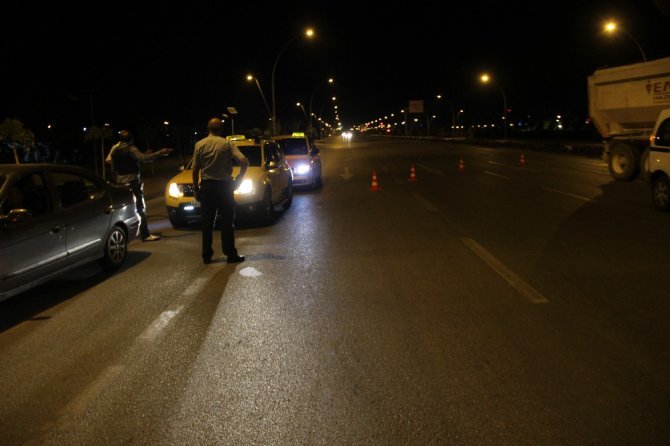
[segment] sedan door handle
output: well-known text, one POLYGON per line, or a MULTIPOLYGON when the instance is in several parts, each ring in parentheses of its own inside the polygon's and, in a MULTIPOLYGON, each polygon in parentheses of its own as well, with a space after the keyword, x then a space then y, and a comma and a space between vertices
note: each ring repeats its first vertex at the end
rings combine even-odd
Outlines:
POLYGON ((51 228, 50 233, 55 234, 59 232, 62 228, 63 227, 58 225, 51 228))

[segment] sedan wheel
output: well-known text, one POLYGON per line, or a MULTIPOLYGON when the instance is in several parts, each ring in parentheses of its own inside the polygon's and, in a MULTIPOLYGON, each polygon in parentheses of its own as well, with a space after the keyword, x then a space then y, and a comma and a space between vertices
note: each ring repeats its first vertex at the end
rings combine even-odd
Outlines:
POLYGON ((272 223, 274 216, 274 206, 272 202, 272 195, 271 190, 268 186, 265 191, 263 199, 262 204, 259 210, 259 219, 262 224, 268 225, 272 223))
POLYGON ((322 188, 323 186, 321 169, 319 169, 318 176, 315 183, 317 189, 318 188, 322 188))
POLYGON ((104 253, 104 257, 100 260, 100 264, 106 269, 111 270, 115 270, 121 267, 126 257, 127 251, 127 238, 124 230, 120 226, 115 226, 110 232, 105 240, 104 253))
POLYGON ((293 198, 293 190, 292 181, 289 180, 286 190, 285 200, 283 204, 283 209, 286 210, 290 208, 292 204, 293 198))

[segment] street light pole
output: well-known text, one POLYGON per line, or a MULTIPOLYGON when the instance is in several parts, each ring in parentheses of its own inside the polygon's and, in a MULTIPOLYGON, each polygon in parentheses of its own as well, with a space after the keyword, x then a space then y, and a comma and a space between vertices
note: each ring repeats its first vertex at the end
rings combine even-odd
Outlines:
MULTIPOLYGON (((319 139, 323 138, 322 137, 322 132, 323 120, 322 118, 324 109, 327 104, 327 102, 322 105, 322 106, 319 113, 318 120, 320 122, 319 127, 319 139)), ((334 102, 336 101, 336 97, 332 97, 330 101, 334 102)))
POLYGON ((267 111, 270 118, 273 116, 265 96, 259 82, 257 78, 251 74, 248 74, 246 78, 248 82, 254 80, 256 84, 263 101, 267 111))
MULTIPOLYGON (((451 116, 452 126, 451 125, 452 132, 452 136, 454 136, 455 128, 455 123, 456 117, 454 103, 453 105, 452 101, 448 101, 451 112, 451 116)), ((437 94, 435 98, 439 101, 441 101, 443 97, 441 94, 437 94)))
MULTIPOLYGON (((279 60, 281 56, 289 45, 297 39, 301 35, 296 35, 287 41, 285 45, 281 49, 277 55, 274 62, 272 71, 271 82, 272 108, 272 134, 275 135, 277 131, 276 101, 275 86, 275 76, 276 70, 279 60)), ((313 37, 314 33, 313 29, 310 28, 306 30, 305 35, 310 38, 313 37)))
POLYGON ((305 109, 301 102, 297 102, 296 105, 298 107, 302 110, 305 117, 308 121, 309 122, 311 122, 311 119, 309 118, 305 109))
POLYGON ((608 34, 613 34, 618 31, 624 34, 633 41, 633 42, 637 47, 641 54, 644 62, 647 62, 647 59, 646 55, 638 41, 628 32, 625 29, 618 27, 618 25, 615 21, 611 20, 604 25, 604 31, 608 34))
POLYGON ((488 74, 482 74, 480 77, 481 82, 485 84, 491 82, 496 85, 501 93, 503 98, 504 110, 503 118, 504 136, 505 140, 507 137, 507 126, 508 128, 507 119, 507 100, 506 95, 504 91, 500 85, 496 82, 494 82, 488 74))
MULTIPOLYGON (((314 97, 319 88, 325 84, 321 83, 317 85, 317 86, 312 93, 310 97, 309 106, 309 129, 308 131, 311 136, 312 128, 312 122, 311 118, 312 114, 312 106, 314 97)), ((330 77, 327 81, 328 84, 332 84, 334 81, 334 79, 330 77)))

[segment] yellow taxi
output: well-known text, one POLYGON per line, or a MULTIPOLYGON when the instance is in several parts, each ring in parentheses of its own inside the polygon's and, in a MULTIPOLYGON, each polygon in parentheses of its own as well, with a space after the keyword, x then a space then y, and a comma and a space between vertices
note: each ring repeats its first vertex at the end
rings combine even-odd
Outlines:
POLYGON ((293 171, 293 186, 304 186, 314 189, 322 186, 321 167, 321 159, 319 155, 319 150, 303 132, 295 132, 290 135, 281 135, 273 137, 285 155, 287 160, 293 171))
MULTIPOLYGON (((265 224, 271 223, 274 218, 276 206, 281 204, 284 209, 288 209, 292 205, 293 193, 293 174, 285 156, 276 141, 270 140, 258 142, 252 139, 238 140, 234 143, 249 161, 249 166, 241 184, 234 194, 237 206, 236 211, 251 216, 265 224)), ((179 227, 201 221, 200 208, 200 203, 195 200, 193 188, 191 160, 178 174, 169 180, 165 190, 165 199, 169 221, 173 227, 179 227)), ((233 178, 239 173, 240 168, 237 164, 233 169, 233 178)))

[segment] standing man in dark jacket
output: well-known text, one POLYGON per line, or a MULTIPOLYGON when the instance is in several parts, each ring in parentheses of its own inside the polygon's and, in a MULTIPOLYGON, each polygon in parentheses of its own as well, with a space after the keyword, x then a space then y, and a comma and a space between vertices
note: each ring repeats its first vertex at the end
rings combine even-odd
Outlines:
POLYGON ((223 122, 218 118, 212 118, 208 123, 207 128, 209 135, 196 143, 193 158, 193 184, 196 199, 201 202, 202 227, 202 256, 204 264, 209 264, 213 255, 212 244, 212 236, 215 217, 218 211, 222 219, 221 238, 223 254, 227 257, 227 263, 238 263, 244 261, 244 257, 239 255, 235 246, 234 229, 234 215, 235 207, 234 192, 240 185, 248 167, 248 160, 240 151, 233 142, 222 137, 223 131, 223 122), (241 166, 239 174, 234 180, 232 177, 233 159, 237 160, 241 166))
POLYGON ((132 134, 126 130, 119 131, 119 142, 113 146, 105 161, 109 164, 112 164, 115 176, 115 183, 128 185, 135 197, 137 212, 141 219, 140 228, 140 233, 142 241, 155 241, 160 240, 160 236, 151 234, 149 230, 146 212, 146 206, 143 195, 143 188, 144 184, 141 177, 141 171, 140 164, 152 162, 159 157, 169 155, 172 149, 164 148, 152 154, 145 154, 140 152, 138 148, 134 146, 134 140, 132 134))

